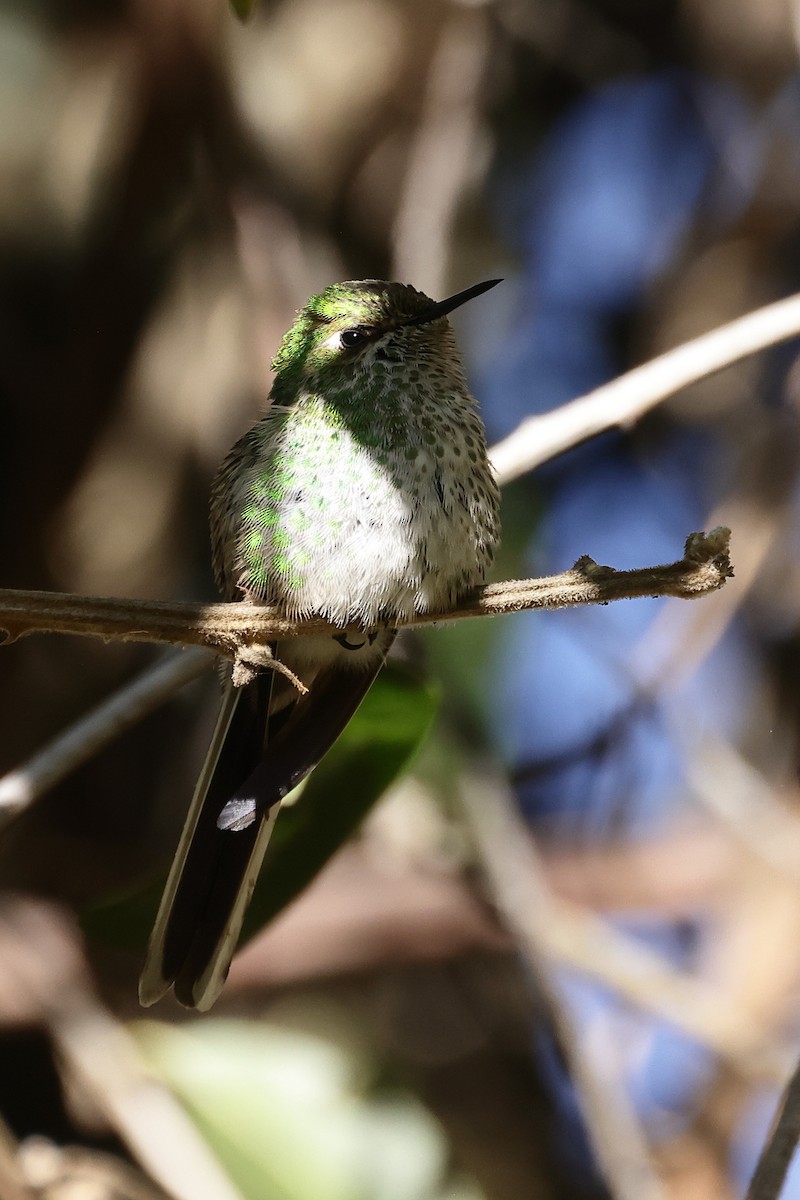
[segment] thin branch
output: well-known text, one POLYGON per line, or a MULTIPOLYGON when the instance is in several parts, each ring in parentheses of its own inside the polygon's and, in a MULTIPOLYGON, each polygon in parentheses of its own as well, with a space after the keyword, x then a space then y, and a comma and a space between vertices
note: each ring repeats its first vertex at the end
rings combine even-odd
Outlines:
MULTIPOLYGON (((136 640, 165 640, 180 644, 193 640, 233 655, 246 644, 272 637, 278 625, 282 635, 330 628, 325 624, 277 621, 273 610, 246 605, 174 605, 113 599, 104 600, 53 593, 0 590, 0 628, 9 630, 6 640, 34 632, 64 632, 136 640)), ((727 530, 719 529, 708 535, 694 534, 687 540, 685 559, 669 566, 617 572, 585 558, 563 576, 493 585, 483 588, 473 602, 442 618, 422 617, 418 621, 492 615, 535 607, 558 607, 573 603, 600 603, 627 597, 658 594, 695 597, 720 588, 730 573, 727 530)), ((25 763, 0 778, 0 830, 61 779, 203 672, 207 656, 198 651, 173 657, 149 669, 58 736, 25 763)))
MULTIPOLYGON (((706 731, 701 741, 685 758, 692 798, 703 805, 748 854, 762 861, 773 875, 783 876, 795 890, 800 884, 800 819, 796 813, 797 796, 781 782, 781 793, 727 741, 706 731)), ((682 745, 689 741, 684 722, 673 724, 683 733, 682 745)))
POLYGON ((745 1200, 778 1200, 800 1137, 800 1063, 799 1061, 790 1078, 781 1101, 781 1106, 770 1135, 762 1151, 745 1200))
MULTIPOLYGON (((505 782, 490 772, 474 770, 462 780, 460 795, 481 862, 503 922, 515 938, 522 959, 545 999, 573 1080, 587 1128, 601 1171, 615 1200, 664 1200, 666 1192, 654 1169, 644 1134, 620 1080, 611 1072, 573 1021, 554 968, 563 961, 548 939, 553 922, 558 920, 557 908, 545 882, 527 829, 516 811, 505 782)), ((593 943, 581 937, 573 940, 585 947, 593 943)))
POLYGON ((667 966, 659 955, 616 930, 609 922, 582 905, 553 894, 533 838, 504 779, 485 766, 462 781, 460 793, 472 835, 498 911, 527 960, 543 954, 547 960, 575 969, 607 986, 630 1003, 667 1021, 702 1043, 740 1072, 775 1081, 784 1080, 787 1067, 785 1054, 773 1048, 768 1031, 749 1013, 734 1008, 718 990, 692 975, 667 966))
POLYGON ((499 484, 506 484, 569 449, 608 429, 631 426, 658 403, 687 386, 765 348, 800 335, 800 295, 795 295, 749 313, 661 355, 585 395, 550 412, 528 418, 510 435, 492 448, 491 457, 499 484))
MULTIPOLYGON (((630 424, 671 393, 746 356, 800 333, 800 297, 796 296, 758 310, 673 350, 549 414, 528 419, 513 433, 490 452, 500 484, 507 483, 576 444, 608 428, 630 424)), ((268 610, 235 606, 140 605, 120 600, 98 602, 86 597, 8 591, 0 593, 0 630, 6 630, 6 641, 33 631, 59 631, 113 638, 204 645, 234 657, 243 642, 298 633, 268 610), (149 617, 159 628, 143 630, 140 622, 149 617), (215 613, 224 614, 224 628, 214 628, 215 613), (265 622, 258 631, 252 627, 256 618, 265 622)), ((519 610, 528 607, 556 607, 571 603, 599 603, 629 595, 700 595, 719 587, 730 572, 724 548, 717 565, 697 562, 683 582, 695 586, 692 592, 673 588, 677 580, 644 580, 644 590, 599 594, 600 570, 592 580, 594 587, 587 588, 587 559, 565 576, 566 590, 554 595, 547 592, 554 579, 499 585, 483 589, 477 604, 446 615, 447 619, 519 610)), ((622 585, 631 573, 618 572, 611 579, 622 585)), ((24 784, 17 778, 10 786, 14 796, 24 784)), ((60 777, 69 769, 69 762, 57 775, 60 777)), ((302 632, 313 632, 313 626, 305 625, 302 632)), ((679 575, 683 564, 673 564, 679 575)))
MULTIPOLYGON (((244 603, 207 605, 97 598, 66 594, 8 589, 0 591, 0 630, 6 630, 6 642, 34 632, 60 632, 118 640, 203 646, 237 659, 245 647, 266 644, 277 639, 333 632, 332 624, 318 619, 290 620, 273 609, 244 603)), ((493 584, 476 589, 474 597, 450 611, 420 614, 396 624, 414 627, 466 618, 494 616, 535 608, 550 609, 650 596, 697 597, 719 589, 732 574, 729 556, 729 530, 721 527, 707 534, 693 533, 687 539, 683 559, 667 565, 620 571, 599 565, 585 555, 568 572, 551 577, 493 584)))
POLYGON ((0 829, 17 816, 36 798, 160 705, 173 696, 178 689, 199 676, 209 667, 210 657, 208 653, 198 649, 175 655, 142 673, 50 742, 23 765, 0 778, 0 829))
POLYGON ((0 905, 0 941, 3 965, 1 997, 27 1023, 40 1022, 51 1036, 65 1070, 91 1098, 146 1171, 173 1200, 244 1200, 241 1194, 169 1089, 153 1075, 130 1032, 103 1006, 93 992, 78 934, 56 910, 42 903, 5 897, 0 905))
MULTIPOLYGON (((793 297, 753 312, 664 355, 552 413, 526 419, 514 433, 493 448, 491 454, 499 482, 506 483, 596 433, 620 425, 630 424, 669 394, 732 363, 800 332, 800 297, 793 297)), ((74 624, 64 626, 67 608, 78 598, 6 591, 0 594, 0 629, 6 628, 6 640, 27 632, 50 630, 134 639, 136 632, 120 633, 120 622, 136 608, 127 601, 114 601, 112 627, 89 628, 85 606, 72 614, 74 624), (28 596, 28 604, 16 611, 14 601, 28 596), (51 624, 57 615, 61 625, 51 624)), ((184 624, 183 637, 200 645, 214 644, 199 628, 189 638, 184 624)), ((700 588, 696 594, 719 587, 728 573, 721 565, 718 580, 700 588)), ((159 606, 159 618, 176 618, 176 606, 159 606)), ((157 640, 181 642, 174 627, 157 640)), ((484 589, 482 599, 488 613, 493 589, 484 589)), ((213 613, 213 606, 194 607, 194 615, 213 613)), ((530 598, 530 606, 546 606, 545 597, 530 598)), ((240 645, 246 629, 233 635, 234 644, 240 645)), ((213 648, 235 655, 235 648, 217 646, 213 648)), ((586 597, 583 602, 603 602, 599 596, 586 597)), ((250 624, 258 609, 247 613, 250 624)), ((141 640, 151 640, 147 633, 139 633, 141 640)), ((473 613, 449 614, 449 619, 473 613)), ((509 610, 527 606, 523 601, 509 610)), ((83 605, 94 603, 83 597, 83 605)), ((232 619, 233 606, 227 606, 232 619)))

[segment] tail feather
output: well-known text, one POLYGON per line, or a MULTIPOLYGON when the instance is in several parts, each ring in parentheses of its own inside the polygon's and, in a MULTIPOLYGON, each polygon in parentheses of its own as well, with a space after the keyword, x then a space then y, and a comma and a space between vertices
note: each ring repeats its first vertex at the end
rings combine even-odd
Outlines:
POLYGON ((217 723, 166 885, 148 947, 139 987, 140 1002, 148 1007, 175 985, 175 995, 183 1004, 203 1010, 211 1006, 223 986, 282 798, 307 775, 347 725, 383 664, 380 657, 365 671, 326 669, 319 672, 306 695, 287 704, 273 698, 273 673, 265 672, 243 688, 226 687, 217 723))
MULTIPOLYGON (((246 890, 248 874, 253 873, 253 884, 268 840, 256 825, 241 837, 227 835, 216 826, 217 817, 233 788, 262 758, 272 676, 265 674, 240 690, 227 682, 213 736, 200 774, 154 924, 139 985, 139 1002, 148 1007, 164 995, 179 976, 185 977, 188 962, 198 960, 201 942, 210 942, 204 935, 208 922, 217 915, 213 904, 224 884, 231 903, 221 911, 226 920, 234 908, 233 900, 240 890, 246 890), (256 860, 255 851, 258 847, 262 855, 256 860)), ((263 822, 271 831, 275 814, 266 813, 263 822)), ((183 1000, 199 1008, 199 998, 183 1000)))
POLYGON ((240 831, 250 827, 264 812, 266 807, 283 798, 312 770, 343 731, 366 694, 382 664, 381 660, 371 671, 349 672, 329 670, 321 673, 314 682, 309 695, 297 703, 291 717, 270 737, 268 751, 256 761, 253 768, 236 788, 220 812, 217 823, 220 828, 240 831))
POLYGON ((254 838, 243 834, 220 833, 222 838, 239 842, 244 838, 247 848, 236 845, 236 861, 228 860, 216 877, 208 898, 205 912, 185 959, 175 976, 174 985, 176 998, 184 1005, 204 1011, 211 1007, 221 992, 241 933, 243 921, 255 887, 266 850, 279 812, 280 804, 276 803, 253 828, 254 838))

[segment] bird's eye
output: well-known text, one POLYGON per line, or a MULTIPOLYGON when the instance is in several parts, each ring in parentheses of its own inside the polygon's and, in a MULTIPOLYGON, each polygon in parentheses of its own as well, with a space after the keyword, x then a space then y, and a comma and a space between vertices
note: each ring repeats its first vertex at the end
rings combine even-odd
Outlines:
POLYGON ((359 345, 366 340, 366 335, 363 330, 357 329, 348 329, 340 332, 340 344, 344 347, 349 348, 353 348, 359 345))

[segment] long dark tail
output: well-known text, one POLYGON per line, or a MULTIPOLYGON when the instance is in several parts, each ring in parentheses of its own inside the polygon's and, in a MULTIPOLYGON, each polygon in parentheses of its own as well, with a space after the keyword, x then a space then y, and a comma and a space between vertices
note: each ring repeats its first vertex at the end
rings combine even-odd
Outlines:
POLYGON ((182 1004, 204 1010, 213 1004, 223 986, 282 798, 313 768, 350 720, 382 665, 380 661, 370 671, 322 671, 313 682, 308 694, 270 715, 274 674, 267 671, 243 688, 226 687, 219 716, 165 888, 148 947, 139 987, 140 1003, 153 1004, 174 984, 176 997, 182 1004))
POLYGON ((272 676, 266 673, 239 690, 227 683, 213 737, 200 775, 151 934, 139 988, 140 1003, 150 1006, 174 984, 180 1002, 203 1009, 211 1005, 221 989, 239 931, 229 928, 234 942, 218 980, 207 971, 214 963, 222 961, 225 940, 236 899, 245 881, 257 875, 275 815, 265 811, 263 819, 234 837, 217 828, 217 818, 233 790, 263 757, 272 676))

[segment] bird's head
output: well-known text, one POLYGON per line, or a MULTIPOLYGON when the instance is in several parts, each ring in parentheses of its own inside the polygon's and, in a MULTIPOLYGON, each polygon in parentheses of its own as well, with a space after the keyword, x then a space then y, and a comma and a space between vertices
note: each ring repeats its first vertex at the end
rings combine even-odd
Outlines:
POLYGON ((457 356, 447 314, 501 282, 496 279, 477 284, 442 301, 435 301, 409 285, 376 280, 350 281, 334 284, 309 300, 283 339, 273 364, 276 374, 276 391, 295 392, 304 380, 313 377, 351 376, 372 369, 376 363, 397 364, 457 356))

